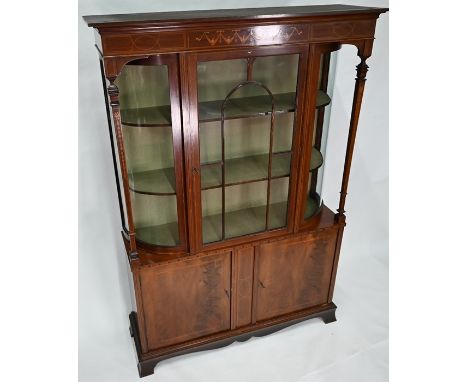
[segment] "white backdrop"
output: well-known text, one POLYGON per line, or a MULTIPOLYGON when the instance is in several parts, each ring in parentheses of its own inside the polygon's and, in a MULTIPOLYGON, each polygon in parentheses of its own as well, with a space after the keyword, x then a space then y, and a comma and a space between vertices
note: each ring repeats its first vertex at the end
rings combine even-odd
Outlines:
MULTIPOLYGON (((346 205, 348 226, 345 231, 336 283, 334 301, 338 306, 336 323, 325 325, 317 319, 290 327, 276 334, 220 349, 174 358, 160 363, 148 381, 168 382, 191 381, 256 381, 285 382, 306 381, 375 382, 388 381, 388 13, 378 19, 373 55, 368 61, 369 68, 346 205)), ((79 289, 79 379, 83 382, 117 382, 138 381, 134 351, 128 331, 128 314, 131 306, 126 268, 127 262, 120 234, 120 222, 98 58, 94 45, 94 34, 81 19, 81 15, 94 14, 183 10, 194 9, 194 1, 174 1, 167 4, 150 4, 142 0, 80 0, 79 8, 79 289)), ((339 52, 332 108, 324 189, 324 202, 333 209, 337 208, 356 67, 358 60, 355 48, 346 46, 339 52)), ((262 1, 228 0, 222 3, 224 8, 231 8, 312 4, 304 1, 262 1)), ((389 6, 387 1, 342 1, 338 3, 374 6, 389 6)), ((220 9, 219 1, 206 0, 197 4, 198 9, 220 9)), ((320 0, 317 4, 334 3, 320 0)))

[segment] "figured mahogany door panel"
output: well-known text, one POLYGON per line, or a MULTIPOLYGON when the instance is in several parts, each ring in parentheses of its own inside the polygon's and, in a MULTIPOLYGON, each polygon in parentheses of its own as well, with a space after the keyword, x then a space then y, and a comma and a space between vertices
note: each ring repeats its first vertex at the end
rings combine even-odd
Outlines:
POLYGON ((140 277, 148 349, 152 350, 179 343, 196 338, 230 329, 230 300, 231 256, 229 252, 189 259, 143 270, 140 277))
POLYGON ((252 317, 252 295, 253 279, 254 257, 254 246, 237 249, 233 259, 233 291, 232 314, 231 329, 242 327, 250 324, 252 317))
POLYGON ((300 241, 285 240, 259 245, 256 263, 256 321, 260 321, 317 305, 327 303, 327 297, 331 278, 337 231, 333 230, 309 237, 300 241))

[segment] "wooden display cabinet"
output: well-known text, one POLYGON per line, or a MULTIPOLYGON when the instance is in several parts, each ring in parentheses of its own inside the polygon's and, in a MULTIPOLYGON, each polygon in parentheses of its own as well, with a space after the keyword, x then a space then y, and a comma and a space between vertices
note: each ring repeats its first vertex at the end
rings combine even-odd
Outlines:
POLYGON ((92 16, 85 16, 85 21, 95 29, 108 116, 109 129, 123 230, 122 234, 133 279, 135 303, 130 318, 131 333, 135 341, 140 376, 150 375, 159 360, 198 350, 213 348, 272 332, 306 319, 320 316, 326 323, 335 321, 335 304, 331 302, 345 220, 344 209, 353 150, 367 69, 366 60, 371 56, 376 20, 387 9, 338 5, 92 16), (333 55, 344 44, 355 45, 361 61, 358 66, 338 212, 334 213, 322 202, 322 184, 330 107, 329 70, 333 55))

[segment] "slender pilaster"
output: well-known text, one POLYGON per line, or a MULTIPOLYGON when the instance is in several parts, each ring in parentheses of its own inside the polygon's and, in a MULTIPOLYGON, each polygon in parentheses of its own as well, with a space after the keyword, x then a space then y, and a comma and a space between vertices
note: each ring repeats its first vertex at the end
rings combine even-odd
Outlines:
POLYGON ((119 207, 121 219, 122 229, 127 232, 124 210, 122 199, 121 189, 120 185, 118 168, 117 159, 115 148, 111 115, 109 101, 107 94, 107 88, 103 62, 100 58, 100 65, 104 97, 105 98, 106 112, 107 117, 111 148, 114 169, 114 173, 116 181, 116 185, 118 197, 119 207))
POLYGON ((366 56, 366 55, 359 54, 361 61, 357 67, 357 74, 354 93, 351 118, 348 136, 347 148, 344 166, 342 184, 340 194, 340 199, 337 217, 337 220, 341 220, 344 215, 345 211, 344 209, 348 185, 353 153, 357 129, 364 89, 368 67, 366 61, 370 54, 366 56))
POLYGON ((107 89, 110 100, 110 105, 112 109, 112 113, 117 144, 122 178, 124 195, 125 200, 128 224, 130 244, 130 259, 138 259, 136 245, 135 230, 133 216, 129 185, 123 137, 121 123, 119 95, 119 89, 114 83, 114 79, 112 79, 107 89))

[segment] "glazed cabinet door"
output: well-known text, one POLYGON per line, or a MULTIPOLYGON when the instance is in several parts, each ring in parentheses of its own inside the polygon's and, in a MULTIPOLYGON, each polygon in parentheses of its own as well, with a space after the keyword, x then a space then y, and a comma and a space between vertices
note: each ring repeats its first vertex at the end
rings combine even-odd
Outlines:
POLYGON ((337 233, 335 229, 304 239, 290 239, 268 243, 259 246, 255 266, 255 308, 254 317, 257 322, 315 306, 327 303, 333 265, 337 233))
POLYGON ((154 350, 230 329, 230 302, 231 252, 189 259, 141 270, 139 277, 143 310, 137 314, 143 314, 146 339, 149 350, 154 350))
MULTIPOLYGON (((182 134, 177 55, 155 55, 148 58, 131 61, 124 66, 115 83, 119 90, 120 115, 122 128, 121 132, 126 166, 122 174, 127 180, 130 195, 131 215, 137 242, 172 250, 177 249, 182 250, 186 248, 186 242, 182 134)), ((124 212, 129 212, 127 204, 124 212)))
POLYGON ((225 240, 238 241, 254 235, 258 237, 291 231, 295 205, 296 181, 298 162, 298 142, 302 109, 304 101, 304 85, 306 77, 308 46, 243 49, 227 52, 198 53, 189 55, 190 122, 192 151, 190 178, 193 188, 193 204, 196 208, 197 233, 196 243, 197 249, 211 247, 225 240))

